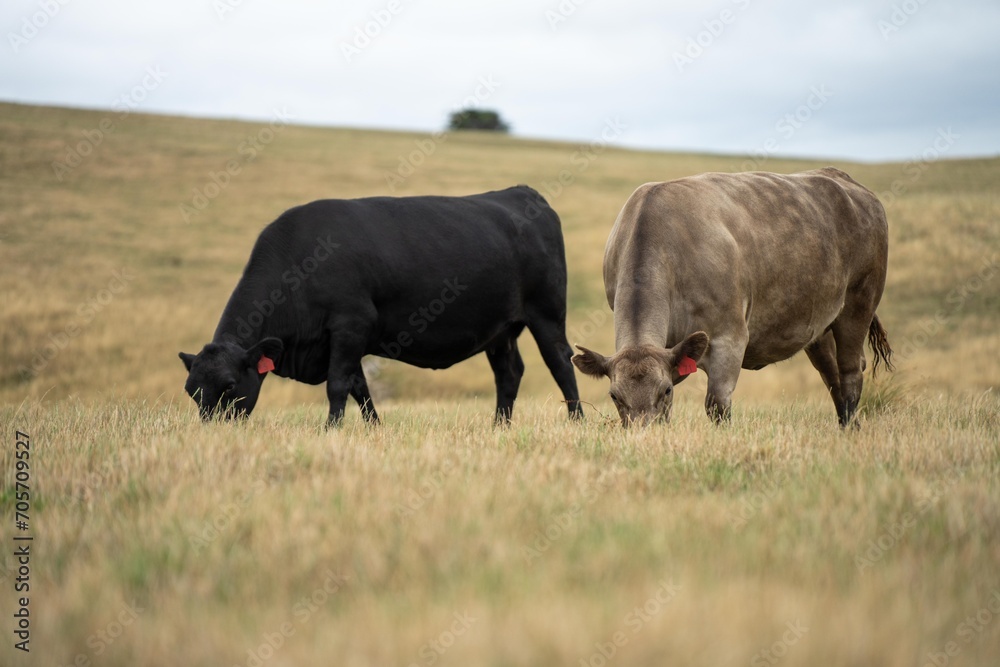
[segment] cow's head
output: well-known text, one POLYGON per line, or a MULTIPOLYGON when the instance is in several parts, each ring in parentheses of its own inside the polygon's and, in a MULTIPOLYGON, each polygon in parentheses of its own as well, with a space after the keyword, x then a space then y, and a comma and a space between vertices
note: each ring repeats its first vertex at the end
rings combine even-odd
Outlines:
POLYGON ((649 345, 625 347, 613 356, 607 357, 578 345, 580 353, 572 357, 573 364, 584 373, 593 377, 607 376, 611 380, 610 395, 619 413, 623 426, 627 427, 633 423, 645 426, 657 419, 669 421, 673 398, 673 387, 694 370, 694 365, 707 350, 709 339, 705 332, 699 331, 690 335, 680 343, 671 348, 649 345))
POLYGON ((247 350, 233 342, 209 343, 196 355, 181 352, 179 356, 189 372, 184 390, 198 403, 201 418, 207 421, 220 414, 227 419, 246 417, 251 413, 257 401, 262 381, 268 370, 272 370, 283 349, 282 340, 275 338, 266 338, 247 350))

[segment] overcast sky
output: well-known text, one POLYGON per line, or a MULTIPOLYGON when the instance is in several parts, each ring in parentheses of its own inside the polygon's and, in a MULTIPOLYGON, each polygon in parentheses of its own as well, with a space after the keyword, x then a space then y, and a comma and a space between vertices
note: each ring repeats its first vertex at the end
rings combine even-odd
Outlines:
POLYGON ((367 0, 327 3, 298 0, 179 0, 129 4, 108 0, 6 0, 0 8, 4 55, 0 60, 0 100, 102 108, 128 103, 140 111, 265 120, 282 107, 299 123, 434 131, 443 127, 448 113, 478 94, 480 106, 498 109, 518 136, 590 141, 612 120, 625 127, 615 143, 641 148, 882 160, 915 158, 931 147, 940 129, 956 136, 947 155, 1000 155, 1000 3, 996 0, 846 0, 820 3, 789 0, 715 0, 708 2, 564 0, 481 3, 446 0, 367 0))

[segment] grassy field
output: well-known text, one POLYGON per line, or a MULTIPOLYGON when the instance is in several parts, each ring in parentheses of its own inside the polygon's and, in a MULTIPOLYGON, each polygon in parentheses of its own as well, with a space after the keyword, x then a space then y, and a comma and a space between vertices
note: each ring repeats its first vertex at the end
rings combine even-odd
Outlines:
MULTIPOLYGON (((0 665, 637 665, 996 665, 1000 659, 1000 202, 1000 159, 837 165, 886 198, 891 233, 889 279, 879 313, 897 353, 897 373, 866 385, 861 430, 842 434, 818 376, 804 357, 740 377, 731 426, 715 429, 703 414, 704 373, 681 386, 671 425, 626 434, 612 423, 606 383, 579 378, 588 414, 585 423, 568 423, 555 386, 527 333, 520 341, 527 369, 510 429, 492 430, 493 382, 485 357, 434 373, 383 361, 371 367, 382 428, 366 429, 352 405, 342 431, 324 432, 324 389, 270 378, 248 425, 202 425, 185 394, 179 350, 195 352, 208 340, 259 230, 287 207, 314 199, 385 194, 463 194, 525 183, 542 191, 563 218, 570 278, 570 340, 609 353, 614 333, 600 278, 604 242, 620 206, 638 184, 706 171, 741 169, 744 157, 638 152, 474 134, 447 137, 173 118, 0 105, 0 290, 3 312, 0 346, 0 542, 0 665), (31 655, 14 650, 15 434, 17 428, 31 435, 31 655)), ((828 163, 771 159, 761 169, 790 173, 828 163)))

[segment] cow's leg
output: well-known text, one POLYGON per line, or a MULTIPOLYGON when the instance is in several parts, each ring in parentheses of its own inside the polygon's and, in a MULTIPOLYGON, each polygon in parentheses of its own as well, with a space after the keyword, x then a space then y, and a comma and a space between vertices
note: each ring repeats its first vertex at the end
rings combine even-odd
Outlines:
MULTIPOLYGON (((349 394, 357 398, 357 381, 360 371, 360 362, 366 346, 366 339, 363 333, 367 328, 362 322, 353 322, 330 329, 331 350, 327 382, 327 393, 330 406, 327 426, 339 426, 343 419, 347 398, 349 394)), ((369 406, 371 402, 365 383, 363 400, 366 395, 369 406)), ((364 377, 361 373, 362 382, 364 377)))
POLYGON ((717 336, 710 341, 710 346, 705 365, 708 376, 708 386, 705 405, 707 415, 716 423, 728 422, 731 417, 731 396, 735 389, 742 365, 748 339, 746 331, 734 336, 717 336))
POLYGON ((495 425, 509 424, 514 404, 524 369, 524 365, 517 346, 516 334, 501 336, 486 352, 488 358, 495 377, 497 396, 497 403, 495 419, 495 425))
POLYGON ((812 364, 816 368, 829 392, 834 403, 838 410, 843 401, 841 390, 840 375, 837 359, 837 347, 832 331, 828 331, 804 349, 812 364))
POLYGON ((863 346, 872 314, 854 317, 854 313, 842 313, 841 317, 833 323, 832 330, 836 346, 836 357, 840 380, 841 394, 836 406, 839 423, 843 428, 851 423, 859 403, 862 391, 864 361, 863 346))
POLYGON ((365 421, 371 424, 377 424, 379 419, 372 400, 362 367, 359 363, 351 377, 350 394, 358 404, 361 410, 362 415, 365 421))
POLYGON ((529 319, 528 326, 543 358, 564 397, 571 418, 581 418, 583 413, 580 403, 574 367, 570 359, 574 355, 565 334, 565 321, 557 318, 547 317, 534 311, 529 311, 529 319))

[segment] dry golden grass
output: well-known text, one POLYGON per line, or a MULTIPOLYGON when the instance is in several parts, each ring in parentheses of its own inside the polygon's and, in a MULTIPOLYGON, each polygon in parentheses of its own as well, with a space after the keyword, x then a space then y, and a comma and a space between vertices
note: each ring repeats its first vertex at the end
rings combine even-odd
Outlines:
MULTIPOLYGON (((889 281, 880 314, 898 354, 898 372, 866 387, 861 430, 842 434, 816 372, 801 358, 741 377, 732 426, 715 429, 703 415, 704 374, 682 385, 672 425, 627 434, 612 424, 606 384, 580 378, 589 416, 571 424, 528 334, 520 339, 528 368, 511 429, 492 430, 493 381, 484 358, 435 373, 384 362, 376 380, 384 426, 368 430, 352 407, 343 431, 323 432, 324 390, 271 378, 248 425, 200 424, 184 392, 178 350, 196 351, 209 337, 260 228, 289 206, 318 198, 386 194, 385 175, 426 136, 288 126, 189 224, 179 211, 262 125, 132 115, 60 182, 51 165, 101 121, 102 113, 0 105, 0 292, 4 317, 0 338, 0 420, 6 440, 0 448, 0 598, 5 620, 0 664, 187 665, 435 664, 600 665, 613 647, 615 664, 922 665, 955 642, 951 665, 995 665, 1000 654, 1000 615, 988 609, 1000 585, 1000 452, 998 413, 1000 280, 1000 160, 939 161, 918 173, 903 164, 839 165, 877 192, 906 187, 888 211, 891 233, 889 281), (11 635, 15 428, 32 435, 32 655, 15 652, 11 635), (110 300, 89 318, 86 307, 104 291, 110 300), (42 357, 53 336, 63 345, 49 360, 42 357)), ((542 190, 567 168, 574 181, 550 201, 563 218, 570 271, 570 340, 611 351, 614 337, 599 272, 604 243, 618 209, 637 184, 705 171, 738 169, 741 158, 607 150, 579 171, 578 146, 472 134, 448 137, 396 193, 464 194, 524 182, 542 190)), ((772 160, 762 168, 795 172, 826 163, 772 160)))
MULTIPOLYGON (((782 638, 787 622, 809 628, 781 661, 789 665, 914 665, 955 639, 959 626, 1000 592, 1000 491, 997 401, 991 394, 978 401, 898 402, 854 433, 840 433, 824 403, 785 404, 747 411, 728 429, 710 426, 695 399, 682 402, 671 426, 627 433, 592 416, 585 424, 568 423, 559 404, 525 401, 512 429, 491 430, 484 401, 393 404, 381 429, 352 422, 340 432, 319 432, 322 409, 268 410, 244 426, 202 425, 185 405, 126 402, 94 408, 77 402, 3 410, 3 420, 30 431, 35 447, 34 664, 66 664, 80 653, 98 665, 253 664, 248 650, 280 643, 268 664, 576 665, 621 630, 629 640, 617 656, 620 664, 744 664, 782 638), (455 613, 475 619, 442 655, 424 645, 451 629, 455 613), (101 632, 117 633, 116 620, 129 603, 144 609, 105 650, 101 632), (663 581, 678 587, 667 603, 654 600, 663 581), (315 612, 299 605, 328 582, 332 593, 316 593, 315 612), (646 616, 628 614, 649 603, 646 616), (286 622, 295 634, 276 635, 286 622)), ((962 665, 992 665, 1000 649, 999 614, 962 647, 962 665)), ((8 640, 0 650, 5 665, 13 658, 8 640)), ((4 448, 5 471, 13 464, 4 448)))

